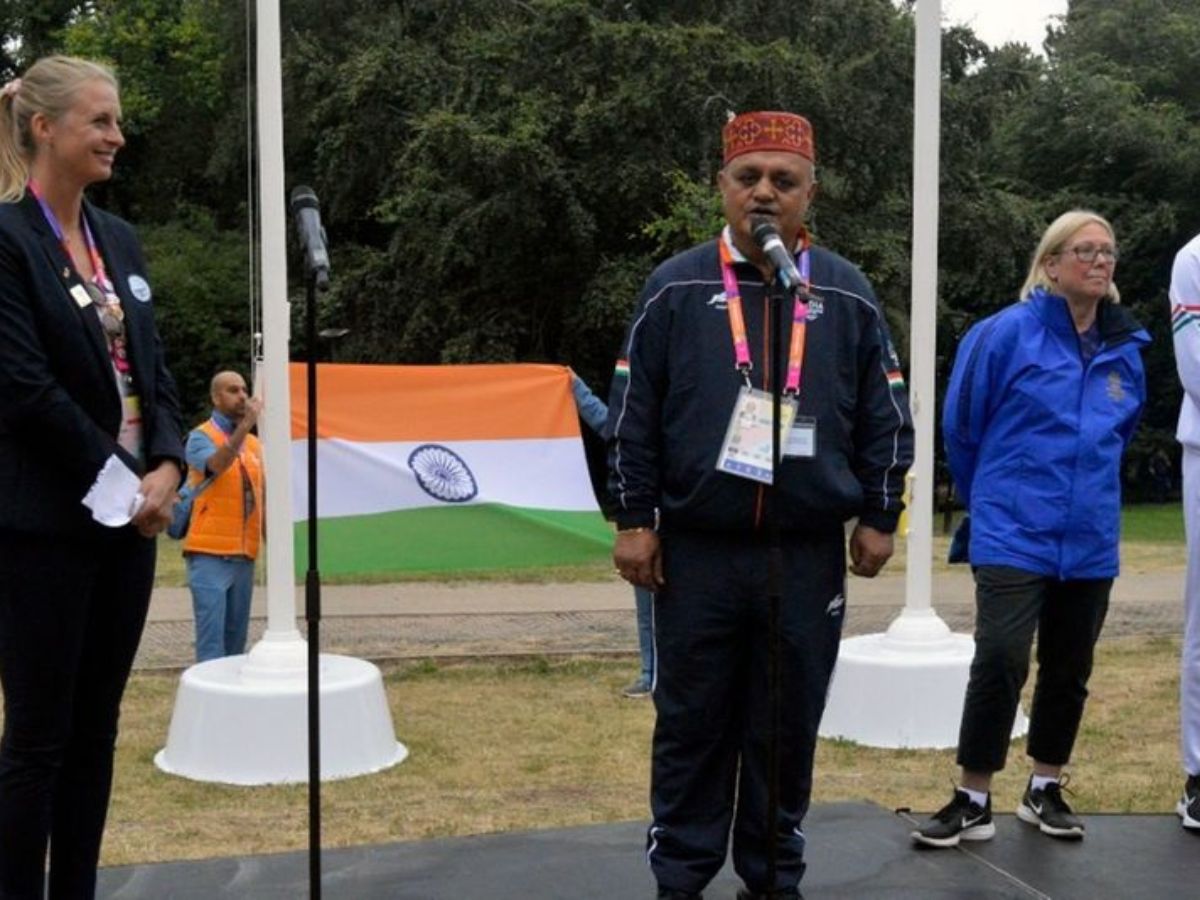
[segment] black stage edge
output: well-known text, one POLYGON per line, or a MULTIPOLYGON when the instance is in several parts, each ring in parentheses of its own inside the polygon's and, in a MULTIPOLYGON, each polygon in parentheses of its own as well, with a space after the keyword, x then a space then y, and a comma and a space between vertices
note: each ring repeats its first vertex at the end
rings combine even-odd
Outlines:
MULTIPOLYGON (((913 849, 908 835, 913 825, 904 816, 868 803, 814 806, 806 822, 809 869, 802 886, 807 900, 827 898, 894 898, 900 900, 991 900, 995 898, 1053 898, 1059 900, 1190 900, 1200 897, 1200 836, 1184 831, 1174 815, 1086 815, 1087 838, 1075 843, 1056 841, 1009 815, 997 816, 997 837, 989 842, 963 844, 961 850, 913 849)), ((341 900, 555 900, 569 898, 644 900, 654 897, 654 886, 643 856, 645 823, 633 822, 552 830, 421 841, 345 849, 325 849, 323 885, 326 897, 341 900)), ((307 853, 295 853, 103 869, 97 896, 103 900, 213 900, 227 898, 294 900, 307 895, 307 853)), ((740 883, 728 865, 705 893, 707 900, 732 900, 740 883)))

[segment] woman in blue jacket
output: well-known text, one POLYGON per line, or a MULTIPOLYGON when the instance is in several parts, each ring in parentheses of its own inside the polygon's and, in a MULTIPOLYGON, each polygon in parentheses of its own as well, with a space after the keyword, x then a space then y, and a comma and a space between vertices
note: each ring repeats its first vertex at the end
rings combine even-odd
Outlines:
POLYGON ((1034 768, 1017 811, 1019 818, 1058 838, 1081 839, 1085 827, 1062 797, 1060 778, 1072 751, 1084 707, 1095 644, 1102 627, 1118 563, 1121 458, 1138 422, 1146 394, 1140 351, 1150 337, 1121 305, 1113 279, 1118 253, 1112 225, 1095 213, 1075 209, 1059 217, 1047 228, 1036 251, 1019 302, 974 325, 960 345, 946 398, 942 429, 955 485, 971 514, 970 559, 975 575, 977 614, 974 655, 965 699, 957 755, 963 778, 950 803, 912 834, 917 843, 940 847, 993 837, 990 788, 993 773, 1003 769, 1035 632, 1038 636, 1038 665, 1027 750, 1034 768))

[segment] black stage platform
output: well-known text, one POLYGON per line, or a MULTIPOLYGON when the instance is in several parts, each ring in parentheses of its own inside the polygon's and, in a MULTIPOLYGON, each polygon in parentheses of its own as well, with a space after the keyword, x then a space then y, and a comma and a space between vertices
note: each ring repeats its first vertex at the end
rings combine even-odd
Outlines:
MULTIPOLYGON (((1190 900, 1200 899, 1200 836, 1183 831, 1174 816, 1087 815, 1087 839, 1074 843, 1055 841, 1009 815, 997 817, 998 833, 994 841, 968 844, 957 850, 915 850, 910 843, 911 822, 904 816, 866 803, 816 806, 807 820, 809 869, 802 885, 806 898, 896 898, 900 900, 988 900, 995 898, 1053 898, 1059 900, 1190 900)), ((575 898, 638 900, 654 897, 654 885, 643 858, 644 823, 617 824, 437 840, 325 851, 323 895, 331 900, 564 900, 575 898)), ((303 852, 276 855, 102 869, 98 897, 102 900, 216 900, 220 898, 300 900, 307 896, 307 856, 303 852)), ((706 892, 707 900, 733 900, 739 883, 728 865, 706 892)))

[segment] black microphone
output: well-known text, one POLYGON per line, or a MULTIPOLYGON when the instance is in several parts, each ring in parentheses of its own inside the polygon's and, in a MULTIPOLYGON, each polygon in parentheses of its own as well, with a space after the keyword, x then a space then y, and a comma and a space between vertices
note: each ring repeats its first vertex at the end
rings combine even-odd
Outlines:
POLYGON ((751 233, 753 238, 775 269, 777 280, 785 289, 794 294, 802 293, 804 289, 801 277, 792 254, 784 245, 776 227, 768 218, 754 215, 751 219, 751 233))
POLYGON ((324 291, 328 287, 330 264, 325 241, 325 231, 321 224, 318 199, 313 189, 307 186, 297 186, 291 191, 290 208, 295 218, 295 223, 300 242, 305 252, 306 271, 315 277, 317 286, 324 291))

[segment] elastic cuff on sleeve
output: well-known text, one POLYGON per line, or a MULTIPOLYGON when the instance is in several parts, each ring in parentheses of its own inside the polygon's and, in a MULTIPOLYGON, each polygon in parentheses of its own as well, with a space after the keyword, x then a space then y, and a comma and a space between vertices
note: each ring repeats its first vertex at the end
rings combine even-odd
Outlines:
POLYGON ((900 513, 873 509, 864 511, 859 516, 859 524, 865 525, 883 533, 890 534, 896 532, 900 513))
POLYGON ((642 511, 623 510, 617 513, 615 519, 618 530, 642 527, 655 528, 657 524, 657 517, 654 509, 642 511))

